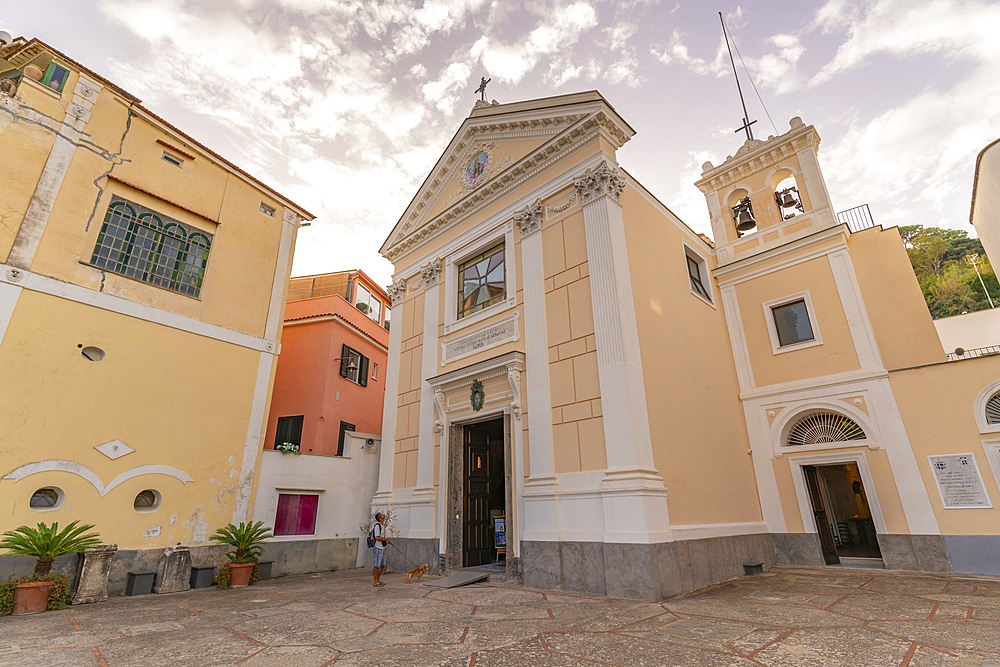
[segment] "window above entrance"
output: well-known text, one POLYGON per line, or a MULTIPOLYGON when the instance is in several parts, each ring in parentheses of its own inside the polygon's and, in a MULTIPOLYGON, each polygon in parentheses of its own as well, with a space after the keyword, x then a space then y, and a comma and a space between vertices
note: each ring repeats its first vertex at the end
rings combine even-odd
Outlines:
POLYGON ((504 300, 506 296, 505 269, 505 245, 501 243, 463 263, 458 269, 459 281, 458 310, 457 317, 460 319, 465 316, 479 311, 504 300))
POLYGON ((464 328, 515 307, 516 302, 516 288, 514 278, 516 274, 514 246, 513 219, 498 224, 496 220, 488 222, 457 239, 446 250, 442 286, 442 297, 445 301, 445 335, 464 328))

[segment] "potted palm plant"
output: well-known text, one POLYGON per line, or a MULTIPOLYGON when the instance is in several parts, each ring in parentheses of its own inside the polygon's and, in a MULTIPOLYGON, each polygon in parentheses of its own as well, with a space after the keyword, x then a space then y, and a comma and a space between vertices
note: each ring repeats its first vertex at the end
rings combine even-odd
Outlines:
MULTIPOLYGON (((249 584, 252 572, 263 552, 263 546, 268 538, 272 537, 270 529, 264 527, 262 521, 246 524, 242 521, 238 526, 231 523, 217 530, 210 538, 214 541, 234 547, 234 549, 226 554, 230 562, 221 567, 228 570, 229 585, 233 587, 245 586, 249 584)), ((220 579, 225 579, 220 573, 220 579)))
POLYGON ((12 614, 38 613, 45 610, 48 605, 50 594, 55 584, 54 577, 50 576, 53 559, 64 554, 80 552, 100 544, 100 539, 97 533, 87 533, 95 526, 90 524, 78 525, 79 521, 73 521, 60 531, 57 521, 50 526, 38 522, 36 529, 23 525, 15 530, 3 533, 0 547, 16 555, 23 555, 37 558, 33 574, 26 577, 27 581, 18 584, 14 590, 14 601, 12 614))

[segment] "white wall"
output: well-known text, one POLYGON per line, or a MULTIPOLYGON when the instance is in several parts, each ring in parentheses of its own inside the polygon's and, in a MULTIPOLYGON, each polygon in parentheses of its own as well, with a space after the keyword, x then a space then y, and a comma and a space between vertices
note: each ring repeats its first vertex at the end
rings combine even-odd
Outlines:
POLYGON ((968 350, 978 348, 1000 345, 1000 308, 996 308, 935 320, 934 323, 946 353, 953 353, 958 346, 968 350))
POLYGON ((368 521, 371 502, 377 488, 381 439, 379 435, 347 432, 345 436, 344 457, 285 453, 272 450, 263 450, 253 512, 253 521, 261 520, 273 530, 276 514, 279 493, 317 493, 319 497, 315 535, 276 536, 269 542, 346 538, 360 538, 359 561, 367 554, 359 526, 368 521), (375 444, 369 448, 364 445, 368 438, 374 439, 375 444))

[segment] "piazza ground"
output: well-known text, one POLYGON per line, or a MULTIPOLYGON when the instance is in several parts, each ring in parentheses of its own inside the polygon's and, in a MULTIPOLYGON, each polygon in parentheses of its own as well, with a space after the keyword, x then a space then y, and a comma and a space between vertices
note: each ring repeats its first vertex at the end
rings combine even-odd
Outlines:
POLYGON ((387 574, 385 589, 373 589, 370 573, 360 570, 289 577, 229 591, 205 589, 183 593, 126 598, 32 616, 0 618, 0 665, 119 666, 232 665, 280 667, 340 666, 545 667, 608 665, 623 666, 769 666, 1000 667, 1000 579, 843 569, 782 568, 728 582, 659 604, 498 584, 481 584, 447 590, 403 583, 403 575, 387 574))

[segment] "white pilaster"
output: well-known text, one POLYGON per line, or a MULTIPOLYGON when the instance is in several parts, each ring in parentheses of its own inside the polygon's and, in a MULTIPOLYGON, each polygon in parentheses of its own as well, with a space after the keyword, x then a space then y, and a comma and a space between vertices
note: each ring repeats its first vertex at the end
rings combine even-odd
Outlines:
POLYGON ((377 491, 372 501, 373 508, 383 508, 392 501, 392 478, 395 446, 394 441, 396 417, 398 402, 398 386, 401 339, 402 303, 406 290, 405 280, 400 279, 392 284, 388 290, 392 305, 394 322, 390 327, 389 343, 385 376, 385 391, 383 405, 382 432, 378 484, 377 491))
POLYGON ((625 184, 616 167, 604 162, 575 183, 582 198, 596 339, 608 468, 602 482, 605 518, 605 541, 635 543, 657 542, 670 540, 669 520, 663 480, 654 466, 640 351, 620 196, 625 184))
POLYGON ((271 373, 275 357, 272 353, 264 351, 260 354, 249 419, 247 435, 244 447, 232 521, 236 523, 247 521, 250 517, 252 495, 256 471, 261 449, 261 434, 267 407, 267 395, 271 373))
POLYGON ((18 280, 22 280, 23 274, 18 268, 9 268, 0 264, 0 271, 5 271, 4 275, 0 276, 0 344, 2 344, 4 338, 17 303, 23 288, 16 285, 8 283, 4 278, 8 280, 12 278, 18 280))
POLYGON ((441 259, 436 259, 421 268, 424 285, 424 313, 421 366, 420 410, 418 438, 416 486, 412 495, 408 536, 416 538, 434 537, 435 532, 435 493, 433 482, 435 423, 434 390, 426 379, 435 376, 437 362, 439 306, 439 285, 441 274, 441 259))
POLYGON ((850 255, 846 248, 829 254, 828 258, 838 290, 861 367, 865 369, 880 369, 884 367, 873 329, 866 308, 850 255))
MULTIPOLYGON (((520 230, 525 324, 525 353, 526 357, 525 416, 530 421, 529 458, 529 479, 524 483, 523 498, 524 505, 522 535, 525 540, 557 540, 559 528, 553 454, 551 408, 549 385, 547 330, 546 322, 541 227, 543 211, 541 201, 537 201, 514 216, 520 230)), ((515 419, 512 428, 516 428, 515 443, 520 442, 521 423, 515 419)))

